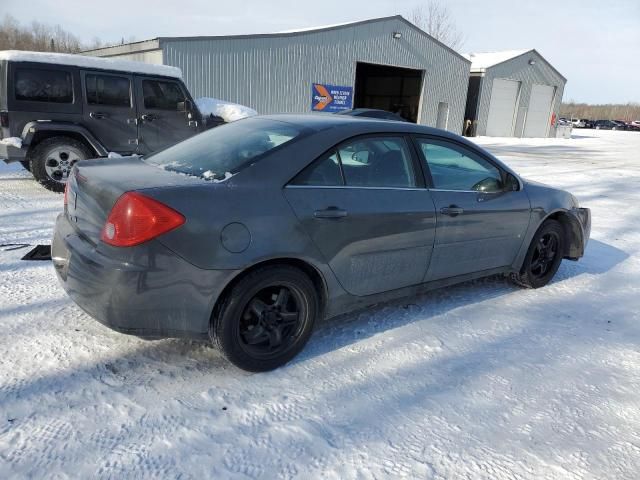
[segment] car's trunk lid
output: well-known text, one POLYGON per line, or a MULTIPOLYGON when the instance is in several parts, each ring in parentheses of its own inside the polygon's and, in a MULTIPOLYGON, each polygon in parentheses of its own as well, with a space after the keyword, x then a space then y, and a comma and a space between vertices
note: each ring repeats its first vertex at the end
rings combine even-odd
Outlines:
POLYGON ((93 244, 97 244, 100 238, 101 232, 111 209, 119 197, 127 191, 136 191, 160 187, 182 186, 195 183, 202 184, 207 181, 195 177, 191 177, 162 169, 145 163, 138 156, 130 157, 99 159, 81 162, 76 165, 74 172, 70 177, 67 192, 67 206, 66 211, 71 222, 79 233, 93 244))

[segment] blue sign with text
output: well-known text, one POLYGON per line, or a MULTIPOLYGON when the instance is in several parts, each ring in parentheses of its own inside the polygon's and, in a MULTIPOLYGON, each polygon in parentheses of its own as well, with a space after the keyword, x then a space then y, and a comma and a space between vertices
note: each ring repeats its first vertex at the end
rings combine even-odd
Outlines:
POLYGON ((312 111, 337 112, 343 110, 347 110, 352 108, 353 98, 353 87, 347 86, 338 86, 314 83, 312 86, 312 111))

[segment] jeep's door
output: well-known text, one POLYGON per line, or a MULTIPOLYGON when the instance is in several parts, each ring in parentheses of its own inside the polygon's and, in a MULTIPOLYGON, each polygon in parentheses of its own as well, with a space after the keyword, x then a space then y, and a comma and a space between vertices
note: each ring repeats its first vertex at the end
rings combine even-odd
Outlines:
POLYGON ((139 117, 140 149, 141 153, 147 154, 170 146, 198 133, 198 121, 186 107, 190 102, 185 101, 189 98, 183 84, 178 81, 165 78, 157 78, 141 76, 135 76, 135 91, 139 117))
POLYGON ((103 145, 108 150, 122 154, 137 153, 138 131, 136 108, 133 98, 133 76, 124 74, 115 74, 92 71, 81 71, 82 90, 84 99, 83 106, 83 123, 103 145))

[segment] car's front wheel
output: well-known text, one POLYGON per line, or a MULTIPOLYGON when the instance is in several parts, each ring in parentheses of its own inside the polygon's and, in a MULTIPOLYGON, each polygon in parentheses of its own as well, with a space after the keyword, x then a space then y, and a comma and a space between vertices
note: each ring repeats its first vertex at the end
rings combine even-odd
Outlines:
POLYGON ((91 157, 91 152, 84 144, 75 139, 67 137, 52 137, 44 140, 36 145, 30 153, 30 169, 37 181, 43 185, 47 189, 57 192, 63 192, 69 174, 74 164, 78 161, 87 159, 91 157))
POLYGON ((558 221, 554 220, 547 220, 539 229, 534 236, 527 253, 520 272, 512 277, 516 283, 527 288, 539 288, 546 285, 553 277, 557 271, 562 260, 565 247, 564 229, 558 221))
POLYGON ((306 274, 297 268, 282 265, 265 267, 248 274, 233 286, 213 315, 211 333, 212 341, 229 361, 240 368, 249 371, 256 372, 272 370, 285 364, 300 352, 310 337, 319 309, 319 301, 314 284, 306 274))

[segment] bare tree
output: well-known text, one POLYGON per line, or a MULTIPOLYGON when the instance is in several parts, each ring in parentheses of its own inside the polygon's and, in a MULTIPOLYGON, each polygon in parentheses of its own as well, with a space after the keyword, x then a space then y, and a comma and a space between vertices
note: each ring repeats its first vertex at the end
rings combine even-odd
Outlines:
POLYGON ((36 22, 32 22, 30 26, 23 26, 14 18, 6 14, 0 26, 0 50, 8 49, 42 51, 49 51, 75 53, 81 49, 81 44, 78 38, 58 25, 53 26, 36 22))
POLYGON ((595 120, 602 119, 632 121, 635 120, 640 120, 640 104, 631 102, 626 104, 601 104, 595 105, 583 103, 578 103, 572 100, 561 104, 560 115, 573 118, 585 118, 595 120))
POLYGON ((456 26, 454 21, 448 8, 437 0, 428 0, 426 3, 413 9, 409 16, 410 21, 436 39, 455 50, 460 49, 464 43, 464 35, 456 26))

